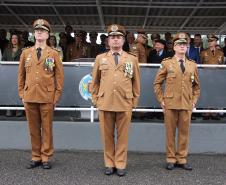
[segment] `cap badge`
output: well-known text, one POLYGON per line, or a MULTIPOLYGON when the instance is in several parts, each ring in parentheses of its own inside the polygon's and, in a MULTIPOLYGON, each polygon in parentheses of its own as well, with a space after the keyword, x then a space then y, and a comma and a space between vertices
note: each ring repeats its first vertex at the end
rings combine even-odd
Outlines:
POLYGON ((183 38, 187 38, 186 37, 184 33, 180 33, 178 37, 181 39, 183 38))
POLYGON ((37 22, 38 25, 44 25, 44 20, 43 19, 39 19, 37 22))
POLYGON ((118 26, 116 25, 112 25, 111 27, 111 31, 114 32, 116 32, 118 30, 118 26))

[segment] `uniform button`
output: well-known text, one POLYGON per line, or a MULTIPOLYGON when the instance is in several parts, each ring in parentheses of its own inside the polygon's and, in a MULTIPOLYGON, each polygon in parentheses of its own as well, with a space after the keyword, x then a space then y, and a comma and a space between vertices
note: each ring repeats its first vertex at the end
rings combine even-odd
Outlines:
POLYGON ((116 92, 115 88, 113 91, 116 92))
POLYGON ((38 71, 36 71, 36 74, 38 74, 38 71))

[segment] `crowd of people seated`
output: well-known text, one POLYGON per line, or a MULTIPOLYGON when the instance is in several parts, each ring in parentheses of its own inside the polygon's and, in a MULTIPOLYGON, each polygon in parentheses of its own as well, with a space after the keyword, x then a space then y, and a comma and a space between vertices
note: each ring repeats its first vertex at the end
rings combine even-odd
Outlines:
MULTIPOLYGON (((100 35, 101 44, 97 44, 98 33, 94 31, 89 33, 89 38, 90 42, 87 42, 88 32, 81 30, 73 30, 72 26, 67 25, 64 32, 59 32, 59 43, 55 35, 50 35, 48 41, 48 45, 57 49, 60 53, 63 62, 69 62, 79 58, 95 58, 99 54, 105 52, 109 50, 107 39, 107 35, 103 34, 100 35)), ((160 34, 153 33, 149 39, 147 32, 146 34, 143 30, 138 30, 136 33, 128 32, 125 38, 125 42, 123 49, 128 52, 132 53, 138 57, 140 63, 160 63, 164 58, 171 57, 175 54, 174 53, 171 33, 167 32, 164 35, 162 39, 160 34), (152 46, 149 45, 150 41, 152 46), (137 36, 135 39, 135 33, 137 36)), ((194 60, 197 64, 224 64, 226 55, 226 46, 222 48, 217 42, 218 38, 213 34, 208 36, 208 47, 204 49, 201 34, 195 34, 192 38, 188 32, 187 34, 189 37, 189 47, 187 57, 194 60)), ((35 43, 29 40, 29 31, 10 30, 10 40, 7 40, 7 31, 4 29, 0 29, 0 59, 7 61, 16 61, 20 55, 22 48, 27 47, 33 46, 35 43)), ((226 44, 226 38, 224 43, 226 44)))

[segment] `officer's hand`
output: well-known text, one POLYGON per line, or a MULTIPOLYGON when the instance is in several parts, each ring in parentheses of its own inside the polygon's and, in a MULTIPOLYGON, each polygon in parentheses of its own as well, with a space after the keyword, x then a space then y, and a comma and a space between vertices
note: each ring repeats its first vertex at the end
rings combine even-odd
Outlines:
POLYGON ((193 104, 193 108, 195 108, 196 104, 194 102, 193 104))
POLYGON ((53 110, 55 110, 55 108, 57 104, 58 103, 54 103, 53 106, 53 110))
POLYGON ((161 106, 163 110, 163 113, 165 113, 165 105, 164 101, 162 101, 161 106))

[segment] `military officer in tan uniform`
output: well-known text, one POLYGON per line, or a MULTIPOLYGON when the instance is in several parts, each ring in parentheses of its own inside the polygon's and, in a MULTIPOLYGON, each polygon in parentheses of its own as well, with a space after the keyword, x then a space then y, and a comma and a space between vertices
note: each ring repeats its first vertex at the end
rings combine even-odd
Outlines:
POLYGON ((83 43, 82 40, 82 36, 83 32, 80 30, 76 30, 78 31, 74 31, 75 38, 75 42, 69 45, 67 49, 66 56, 66 61, 69 62, 79 58, 87 58, 88 56, 88 52, 89 54, 88 49, 89 49, 87 44, 83 43))
POLYGON ((32 150, 32 157, 30 162, 26 168, 31 169, 41 165, 45 169, 50 169, 51 167, 50 158, 53 154, 54 150, 53 145, 52 126, 53 112, 55 106, 59 100, 62 93, 63 84, 64 76, 62 62, 58 51, 46 45, 46 40, 48 39, 50 31, 50 25, 45 19, 39 19, 34 22, 33 26, 34 30, 34 34, 36 41, 35 46, 23 50, 21 55, 18 73, 18 86, 19 96, 21 99, 23 101, 29 126, 31 140, 32 150))
MULTIPOLYGON (((211 34, 207 36, 208 40, 208 43, 209 47, 201 52, 201 63, 203 64, 207 64, 220 65, 224 64, 224 53, 216 48, 217 45, 218 37, 213 34, 211 34)), ((203 119, 206 120, 211 119, 211 118, 215 120, 220 120, 220 118, 219 114, 215 113, 204 113, 203 115, 203 119)))
POLYGON ((187 49, 187 42, 188 36, 184 33, 179 33, 175 35, 174 42, 174 48, 175 54, 172 58, 164 59, 160 66, 154 82, 154 91, 158 100, 159 101, 164 112, 164 118, 166 134, 166 152, 167 156, 166 159, 167 163, 165 169, 172 170, 176 167, 180 167, 186 170, 192 170, 192 167, 187 161, 189 138, 189 130, 192 111, 196 104, 200 94, 200 90, 198 72, 197 67, 195 62, 186 58, 185 56, 187 49), (176 129, 178 129, 178 143, 176 148, 175 138, 176 129), (162 85, 165 80, 165 88, 163 92, 162 85))
POLYGON ((219 39, 214 34, 210 34, 209 36, 208 34, 208 41, 209 47, 205 50, 201 52, 201 63, 204 64, 224 64, 224 53, 216 48, 217 42, 219 39))
POLYGON ((143 32, 138 32, 137 38, 135 42, 135 46, 134 44, 130 51, 131 53, 135 54, 138 58, 138 62, 141 63, 147 63, 147 55, 146 48, 145 46, 148 38, 146 34, 143 32))
POLYGON ((132 109, 137 106, 140 93, 140 75, 138 61, 136 57, 122 50, 125 39, 125 30, 123 26, 119 25, 110 25, 107 30, 108 34, 108 43, 110 47, 110 51, 99 55, 96 58, 92 74, 93 78, 92 82, 93 86, 92 96, 93 104, 97 106, 99 110, 100 127, 101 131, 102 141, 104 149, 105 175, 112 175, 116 169, 117 176, 124 176, 126 172, 128 138, 132 109), (115 128, 117 132, 117 141, 115 144, 114 136, 115 128))

